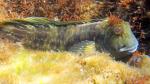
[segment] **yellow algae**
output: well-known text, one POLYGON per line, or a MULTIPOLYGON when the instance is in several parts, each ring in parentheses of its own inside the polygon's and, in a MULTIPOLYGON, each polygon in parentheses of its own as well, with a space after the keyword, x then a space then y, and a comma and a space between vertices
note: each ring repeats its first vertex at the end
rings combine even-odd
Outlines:
MULTIPOLYGON (((68 52, 64 52, 44 51, 37 51, 25 49, 22 47, 20 48, 16 47, 17 52, 10 54, 11 59, 8 64, 2 65, 0 65, 0 83, 6 82, 6 84, 111 84, 123 84, 130 79, 139 78, 148 73, 149 73, 149 68, 150 64, 149 63, 145 63, 146 61, 143 61, 143 67, 139 68, 135 68, 128 65, 122 62, 116 61, 112 59, 109 55, 110 54, 94 52, 96 53, 94 54, 89 54, 91 55, 85 54, 77 54, 68 52)), ((149 62, 149 58, 145 58, 142 60, 147 60, 147 62, 149 62)), ((8 49, 8 53, 13 51, 11 51, 8 47, 5 48, 8 49)), ((2 56, 1 52, 0 55, 2 56)))
POLYGON ((10 59, 14 56, 13 55, 17 53, 19 48, 18 47, 17 45, 12 43, 7 40, 3 41, 5 40, 0 39, 0 64, 4 64, 9 63, 10 59))
POLYGON ((141 72, 145 74, 150 75, 150 57, 149 57, 145 55, 145 56, 142 57, 141 67, 139 68, 141 68, 141 72))
POLYGON ((16 75, 15 74, 8 71, 0 71, 0 84, 18 84, 18 80, 16 75))

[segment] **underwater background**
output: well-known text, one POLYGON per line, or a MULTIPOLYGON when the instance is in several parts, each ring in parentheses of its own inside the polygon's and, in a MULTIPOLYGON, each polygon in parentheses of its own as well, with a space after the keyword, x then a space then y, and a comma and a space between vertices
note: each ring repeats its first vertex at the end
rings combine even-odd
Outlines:
MULTIPOLYGON (((94 50, 93 44, 88 45, 84 49, 84 53, 74 53, 65 51, 61 52, 37 50, 25 48, 23 45, 18 42, 5 38, 1 32, 0 37, 0 84, 150 84, 150 57, 149 59, 150 51, 150 28, 149 30, 150 24, 150 5, 149 7, 150 1, 148 0, 0 0, 0 22, 2 23, 9 20, 26 18, 27 17, 45 17, 49 20, 60 21, 64 22, 77 21, 75 22, 82 21, 98 21, 111 16, 114 16, 130 23, 131 29, 139 43, 139 45, 136 51, 132 53, 128 60, 125 62, 115 60, 111 57, 110 53, 102 52, 98 52, 94 50)), ((118 22, 118 19, 113 18, 112 24, 118 22)), ((0 24, 0 29, 2 26, 0 24)))

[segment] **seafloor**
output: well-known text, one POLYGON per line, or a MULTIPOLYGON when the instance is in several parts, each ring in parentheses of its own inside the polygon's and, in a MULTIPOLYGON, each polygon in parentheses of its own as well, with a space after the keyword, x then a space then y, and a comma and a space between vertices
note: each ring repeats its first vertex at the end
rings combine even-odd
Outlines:
POLYGON ((26 17, 46 17, 50 19, 50 20, 69 21, 91 20, 91 19, 96 21, 110 16, 111 15, 117 16, 122 19, 129 22, 131 26, 132 31, 138 40, 139 44, 137 51, 134 53, 132 55, 128 62, 117 61, 112 58, 109 53, 93 51, 93 46, 88 46, 84 53, 78 54, 73 53, 65 51, 64 52, 46 51, 35 50, 24 48, 20 43, 16 43, 4 38, 0 38, 0 84, 150 84, 150 39, 149 41, 150 35, 150 28, 149 30, 150 24, 150 0, 0 0, 0 22, 7 20, 18 19, 26 17), (135 58, 135 61, 131 60, 135 58))

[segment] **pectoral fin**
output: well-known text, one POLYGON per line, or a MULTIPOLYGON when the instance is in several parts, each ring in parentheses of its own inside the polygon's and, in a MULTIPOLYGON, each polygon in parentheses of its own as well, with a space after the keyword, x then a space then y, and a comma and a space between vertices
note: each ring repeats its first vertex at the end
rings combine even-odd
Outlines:
POLYGON ((69 51, 77 53, 91 53, 96 51, 95 44, 95 42, 93 41, 82 41, 82 42, 75 44, 71 47, 70 47, 69 51))

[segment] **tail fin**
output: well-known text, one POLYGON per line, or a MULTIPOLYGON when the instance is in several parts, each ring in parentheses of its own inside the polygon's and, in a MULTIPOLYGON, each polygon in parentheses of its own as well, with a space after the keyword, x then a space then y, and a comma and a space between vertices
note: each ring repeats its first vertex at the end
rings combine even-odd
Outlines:
POLYGON ((47 18, 39 17, 30 17, 28 18, 21 19, 17 19, 6 21, 0 22, 0 38, 8 39, 9 40, 15 42, 21 42, 21 44, 22 44, 26 47, 38 48, 39 46, 43 46, 44 44, 44 40, 41 41, 41 38, 48 38, 41 35, 43 35, 43 34, 45 35, 45 31, 46 33, 48 28, 49 28, 48 22, 49 24, 49 20, 47 18), (44 31, 44 33, 43 33, 41 34, 41 31, 44 31), (32 46, 32 43, 36 43, 34 44, 32 46), (43 43, 43 45, 39 45, 41 44, 43 43), (38 36, 43 36, 42 37, 40 37, 38 36))

